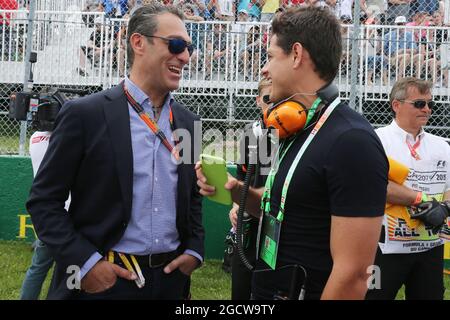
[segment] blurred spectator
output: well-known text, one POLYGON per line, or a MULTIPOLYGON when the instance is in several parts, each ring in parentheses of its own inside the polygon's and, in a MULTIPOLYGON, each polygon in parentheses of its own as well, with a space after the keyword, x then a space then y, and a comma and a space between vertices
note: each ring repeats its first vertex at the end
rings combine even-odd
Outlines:
POLYGON ((380 74, 382 78, 382 84, 386 85, 388 78, 388 65, 389 57, 386 56, 383 51, 382 41, 381 33, 382 35, 382 29, 378 29, 374 26, 382 24, 380 20, 380 15, 375 15, 367 20, 368 27, 366 29, 366 38, 367 40, 362 43, 366 46, 367 58, 367 79, 366 81, 368 85, 372 85, 375 81, 375 77, 380 74))
POLYGON ((431 15, 435 12, 439 10, 439 0, 412 0, 411 4, 410 5, 410 16, 411 16, 418 12, 426 12, 431 15))
MULTIPOLYGON (((437 31, 439 30, 432 28, 429 28, 422 30, 420 42, 419 53, 416 58, 415 62, 415 67, 416 77, 422 79, 431 79, 436 84, 436 79, 441 70, 440 47, 441 43, 438 43, 437 38, 438 36, 437 31)), ((427 26, 434 27, 434 21, 427 21, 427 26)), ((439 35, 442 37, 442 34, 439 35)))
MULTIPOLYGON (((406 26, 425 27, 429 25, 432 18, 427 12, 416 12, 412 17, 412 21, 406 24, 406 26)), ((427 33, 426 29, 418 30, 420 29, 415 29, 414 32, 414 38, 416 42, 422 41, 421 40, 421 39, 426 37, 427 33)))
MULTIPOLYGON (((248 13, 248 20, 251 21, 258 21, 260 20, 261 12, 259 1, 260 0, 241 0, 239 1, 238 10, 238 14, 244 10, 248 13)), ((239 18, 238 16, 238 20, 239 22, 239 18)))
POLYGON ((341 67, 341 74, 346 74, 350 67, 352 47, 352 42, 350 38, 350 36, 352 28, 353 21, 352 20, 349 16, 342 16, 340 20, 341 24, 342 24, 341 29, 342 42, 343 50, 341 64, 340 69, 341 67))
POLYGON ((302 7, 328 7, 328 6, 325 0, 305 0, 299 5, 302 7))
POLYGON ((412 73, 413 63, 418 57, 418 49, 412 32, 406 30, 405 26, 407 21, 405 16, 399 16, 395 18, 394 22, 399 28, 394 29, 384 36, 384 51, 390 58, 390 68, 402 77, 406 76, 407 73, 412 73))
MULTIPOLYGON (((204 21, 204 18, 200 16, 198 8, 196 8, 194 4, 189 3, 186 1, 181 0, 180 3, 184 2, 181 6, 181 8, 187 21, 204 21)), ((179 5, 177 4, 173 4, 177 6, 179 5)))
POLYGON ((80 47, 80 53, 79 68, 77 68, 77 72, 82 76, 87 76, 89 75, 86 69, 86 63, 88 59, 92 67, 98 66, 101 60, 103 49, 107 47, 106 42, 106 38, 104 34, 102 34, 102 26, 103 20, 100 16, 95 19, 95 30, 92 32, 87 44, 80 47))
POLYGON ((385 14, 385 4, 386 0, 365 0, 365 5, 367 9, 369 15, 377 15, 379 18, 379 23, 381 23, 381 16, 379 15, 385 14))
MULTIPOLYGON (((189 5, 193 8, 194 16, 201 17, 202 21, 206 18, 205 15, 206 8, 206 4, 205 0, 174 0, 173 3, 174 6, 179 8, 183 8, 184 4, 189 5)), ((191 21, 195 21, 193 20, 191 19, 191 21)), ((198 21, 200 20, 195 20, 198 21)))
POLYGON ((229 45, 227 33, 227 24, 215 23, 212 27, 212 31, 208 30, 206 33, 206 42, 207 44, 204 61, 205 67, 205 80, 211 79, 212 72, 218 69, 222 69, 223 71, 225 65, 231 54, 231 46, 229 45))
POLYGON ((280 0, 260 0, 260 6, 262 7, 261 14, 261 19, 260 17, 261 22, 270 22, 273 18, 273 17, 276 12, 280 7, 280 0))
POLYGON ((199 24, 200 21, 204 21, 204 18, 199 15, 196 15, 193 4, 187 3, 183 3, 182 10, 184 14, 186 26, 187 31, 192 41, 193 47, 194 45, 194 50, 192 54, 190 59, 189 66, 190 73, 194 73, 197 67, 199 61, 198 60, 199 57, 198 54, 200 48, 201 50, 203 41, 198 41, 204 36, 205 24, 199 24))
POLYGON ((210 0, 207 7, 211 14, 216 20, 229 21, 235 21, 235 16, 236 5, 234 0, 210 0))
POLYGON ((82 10, 84 11, 93 12, 100 11, 101 4, 101 0, 86 0, 84 9, 82 10))
POLYGON ((399 16, 401 16, 408 17, 409 15, 410 8, 410 4, 413 0, 388 0, 387 19, 387 24, 391 25, 394 24, 395 18, 399 16))
POLYGON ((102 8, 105 13, 106 17, 113 18, 121 18, 127 14, 128 12, 128 0, 102 0, 101 5, 102 8))
MULTIPOLYGON (((11 38, 11 31, 12 31, 10 27, 12 18, 13 18, 12 13, 0 13, 0 54, 4 50, 5 55, 3 58, 7 60, 10 56, 14 54, 9 52, 11 38)), ((0 10, 18 10, 18 4, 16 0, 0 0, 0 10)), ((14 49, 14 43, 11 48, 14 49)), ((1 55, 0 59, 2 59, 1 55)))
MULTIPOLYGON (((354 0, 339 0, 337 6, 338 16, 339 18, 346 17, 342 19, 348 19, 353 20, 353 12, 354 0)), ((361 14, 367 15, 367 8, 365 2, 365 0, 359 0, 360 4, 361 14)))

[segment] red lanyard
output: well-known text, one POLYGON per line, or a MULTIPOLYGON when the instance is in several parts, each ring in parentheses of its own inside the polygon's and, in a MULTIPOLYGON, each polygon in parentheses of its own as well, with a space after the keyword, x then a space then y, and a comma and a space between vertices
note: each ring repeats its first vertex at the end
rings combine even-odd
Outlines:
MULTIPOLYGON (((172 146, 167 138, 163 132, 159 127, 154 119, 153 119, 147 114, 143 108, 133 97, 129 92, 126 87, 125 82, 121 82, 128 102, 139 116, 144 122, 151 130, 161 141, 171 154, 173 154, 177 161, 179 157, 178 151, 176 146, 177 140, 175 137, 175 147, 172 146)), ((174 131, 173 117, 172 108, 169 104, 169 119, 171 130, 174 131)))
POLYGON ((420 137, 419 140, 412 146, 407 140, 406 142, 409 149, 412 157, 416 160, 420 160, 420 156, 419 155, 416 151, 420 144, 420 137))

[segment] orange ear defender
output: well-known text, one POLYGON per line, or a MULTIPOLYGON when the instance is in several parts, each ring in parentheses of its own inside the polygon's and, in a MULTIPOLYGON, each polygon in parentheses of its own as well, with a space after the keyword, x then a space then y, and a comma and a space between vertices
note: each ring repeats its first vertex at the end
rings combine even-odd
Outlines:
POLYGON ((278 137, 282 139, 286 138, 294 134, 305 127, 307 120, 308 110, 300 103, 295 101, 289 100, 269 108, 264 112, 263 116, 263 120, 266 128, 273 128, 278 130, 278 137))
MULTIPOLYGON (((316 92, 318 98, 313 103, 310 109, 308 109, 299 102, 290 99, 297 95, 302 95, 302 93, 296 93, 288 98, 277 103, 267 109, 263 114, 263 123, 267 129, 273 128, 278 130, 278 138, 283 139, 289 137, 304 129, 312 119, 317 109, 320 104, 327 105, 339 96, 339 91, 337 86, 330 82, 316 92)), ((263 101, 267 104, 271 103, 269 95, 267 95, 263 97, 263 101)), ((304 92, 303 95, 307 95, 304 92)))

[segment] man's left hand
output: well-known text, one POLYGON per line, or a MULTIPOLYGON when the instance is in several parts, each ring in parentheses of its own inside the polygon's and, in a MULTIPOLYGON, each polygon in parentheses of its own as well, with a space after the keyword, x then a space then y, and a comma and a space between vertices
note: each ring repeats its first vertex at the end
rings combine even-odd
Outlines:
POLYGON ((182 273, 188 276, 190 276, 200 263, 198 259, 191 255, 187 254, 182 254, 172 261, 164 268, 164 272, 168 274, 172 272, 178 268, 182 273))

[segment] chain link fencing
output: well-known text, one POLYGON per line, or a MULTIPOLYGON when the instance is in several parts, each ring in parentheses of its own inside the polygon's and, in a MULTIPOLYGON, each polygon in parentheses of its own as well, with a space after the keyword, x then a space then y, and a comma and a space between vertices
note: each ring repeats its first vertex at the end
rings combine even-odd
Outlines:
MULTIPOLYGON (((316 1, 315 5, 330 6, 341 20, 344 49, 342 61, 335 83, 339 86, 342 99, 349 101, 350 105, 365 116, 371 124, 377 127, 389 124, 392 120, 388 97, 393 84, 400 77, 411 75, 434 81, 433 95, 437 105, 427 127, 427 131, 446 138, 450 138, 448 105, 449 101, 448 73, 450 68, 450 57, 448 37, 449 29, 445 24, 447 8, 435 9, 433 1, 412 1, 405 19, 414 24, 405 26, 397 12, 391 24, 389 18, 395 15, 392 6, 385 6, 383 1, 352 2, 355 7, 349 11, 345 1, 316 1), (403 54, 403 49, 412 49, 403 54), (429 10, 425 15, 423 8, 429 10)), ((221 149, 229 162, 237 159, 237 144, 245 124, 259 118, 260 114, 255 102, 260 72, 267 58, 270 13, 263 13, 258 19, 242 11, 252 12, 253 1, 248 1, 247 6, 241 5, 244 1, 235 4, 237 21, 214 20, 196 21, 188 16, 186 26, 195 49, 189 63, 183 70, 179 88, 175 94, 178 101, 203 118, 203 145, 221 149)), ((47 9, 36 11, 33 18, 32 51, 37 52, 37 63, 32 67, 34 79, 32 92, 45 92, 57 88, 85 89, 87 93, 94 93, 118 84, 127 72, 126 32, 127 18, 108 18, 104 12, 58 11, 47 9)), ((26 43, 29 23, 27 10, 0 11, 0 21, 9 19, 9 25, 0 32, 0 154, 19 154, 21 127, 19 122, 8 117, 9 95, 23 89, 26 61, 26 43)), ((26 125, 25 154, 28 149, 27 142, 32 132, 26 125)), ((82 9, 85 3, 66 0, 82 9)), ((183 5, 182 10, 189 16, 191 7, 183 5)), ((306 5, 307 1, 303 3, 290 1, 290 5, 306 5)), ((288 6, 283 0, 280 6, 288 6)))

